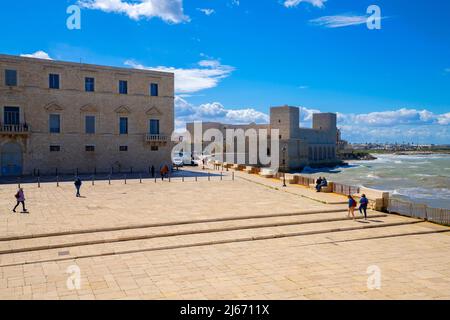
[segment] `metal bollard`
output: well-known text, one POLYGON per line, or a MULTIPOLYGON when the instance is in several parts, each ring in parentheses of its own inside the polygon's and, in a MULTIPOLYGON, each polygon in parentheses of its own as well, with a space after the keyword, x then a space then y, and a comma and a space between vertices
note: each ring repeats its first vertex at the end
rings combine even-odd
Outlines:
POLYGON ((220 180, 223 181, 223 172, 221 172, 220 176, 220 180))
POLYGON ((38 188, 40 188, 41 187, 40 182, 40 178, 39 176, 37 182, 38 180, 38 188))
POLYGON ((109 185, 111 185, 111 175, 109 175, 109 185))
POLYGON ((208 174, 208 181, 211 181, 211 176, 209 171, 208 174))
POLYGON ((18 187, 20 190, 21 186, 21 179, 19 178, 17 178, 18 183, 18 187))
POLYGON ((124 179, 124 183, 127 184, 127 176, 125 173, 124 179))
POLYGON ((139 175, 140 179, 140 184, 142 184, 142 174, 139 175))
POLYGON ((57 187, 59 187, 59 176, 56 177, 57 183, 57 187))
POLYGON ((185 182, 185 178, 186 177, 182 176, 182 182, 185 182))
POLYGON ((95 184, 95 175, 93 175, 92 178, 92 186, 96 185, 95 184))
POLYGON ((196 175, 195 177, 195 181, 197 182, 198 181, 198 177, 196 175))

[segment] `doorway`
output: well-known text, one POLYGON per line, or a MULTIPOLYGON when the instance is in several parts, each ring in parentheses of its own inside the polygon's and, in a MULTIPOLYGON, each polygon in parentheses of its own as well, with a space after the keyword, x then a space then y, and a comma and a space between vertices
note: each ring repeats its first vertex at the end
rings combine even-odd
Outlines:
POLYGON ((22 173, 22 147, 17 143, 11 142, 3 145, 1 149, 1 172, 2 176, 20 176, 22 173))

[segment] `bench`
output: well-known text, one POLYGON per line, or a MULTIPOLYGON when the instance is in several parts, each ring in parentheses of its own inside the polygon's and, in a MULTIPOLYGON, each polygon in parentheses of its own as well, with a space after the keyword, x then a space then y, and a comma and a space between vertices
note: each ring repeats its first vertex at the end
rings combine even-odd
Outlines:
POLYGON ((264 168, 262 168, 259 173, 260 176, 267 178, 274 178, 272 177, 276 176, 276 171, 272 169, 264 168))
MULTIPOLYGON (((300 176, 298 175, 286 174, 286 182, 290 184, 298 184, 299 182, 300 176)), ((284 178, 283 173, 281 173, 279 174, 279 178, 282 182, 284 178)))
MULTIPOLYGON (((328 182, 328 185, 326 187, 322 187, 321 190, 322 193, 333 193, 333 184, 332 182, 328 182)), ((316 190, 316 184, 314 183, 315 184, 310 184, 309 187, 314 190, 316 190)))
POLYGON ((231 168, 232 166, 232 164, 230 163, 224 162, 223 165, 224 168, 227 169, 231 168))
POLYGON ((233 169, 237 171, 243 171, 246 167, 246 166, 239 164, 235 164, 232 166, 232 170, 233 169))
POLYGON ((244 172, 248 173, 249 174, 258 174, 260 171, 260 169, 256 167, 250 166, 246 166, 246 169, 245 167, 244 172))

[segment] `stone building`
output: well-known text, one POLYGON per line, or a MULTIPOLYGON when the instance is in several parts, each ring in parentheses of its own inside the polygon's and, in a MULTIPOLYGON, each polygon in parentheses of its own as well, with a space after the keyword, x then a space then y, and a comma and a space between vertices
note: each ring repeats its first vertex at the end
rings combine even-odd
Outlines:
MULTIPOLYGON (((279 150, 274 151, 279 153, 280 165, 280 169, 289 171, 302 169, 308 166, 314 167, 319 166, 333 166, 340 163, 336 156, 337 146, 337 116, 333 113, 321 113, 313 114, 312 128, 300 128, 300 111, 299 107, 283 106, 280 107, 272 107, 270 110, 270 124, 265 124, 233 125, 214 122, 207 122, 202 124, 204 132, 211 128, 220 130, 224 136, 227 129, 267 129, 270 134, 270 129, 278 129, 280 136, 279 150)), ((193 137, 194 131, 194 123, 187 123, 187 130, 193 137)), ((224 143, 224 152, 229 153, 226 143, 224 143)), ((203 141, 204 147, 212 142, 210 141, 203 141)), ((274 150, 267 149, 268 155, 273 154, 274 150)), ((248 153, 246 156, 246 162, 248 165, 248 153)), ((270 148, 270 139, 268 145, 270 148)), ((248 140, 246 143, 248 148, 248 140)))
POLYGON ((174 129, 174 74, 168 73, 44 60, 5 55, 0 55, 0 153, 1 167, 0 176, 11 176, 37 174, 74 173, 148 171, 149 166, 153 165, 157 168, 163 163, 171 163, 171 149, 170 136, 174 129))

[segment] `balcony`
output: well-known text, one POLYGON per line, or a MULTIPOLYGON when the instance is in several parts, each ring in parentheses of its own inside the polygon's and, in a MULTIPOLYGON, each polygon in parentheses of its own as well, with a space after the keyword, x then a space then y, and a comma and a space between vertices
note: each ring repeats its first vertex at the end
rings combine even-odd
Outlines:
POLYGON ((14 135, 18 135, 27 136, 30 132, 30 128, 28 124, 8 124, 0 123, 0 135, 9 135, 13 136, 14 135))
POLYGON ((169 138, 168 136, 164 135, 146 134, 145 139, 146 142, 149 143, 160 144, 164 144, 168 143, 170 139, 169 138))

